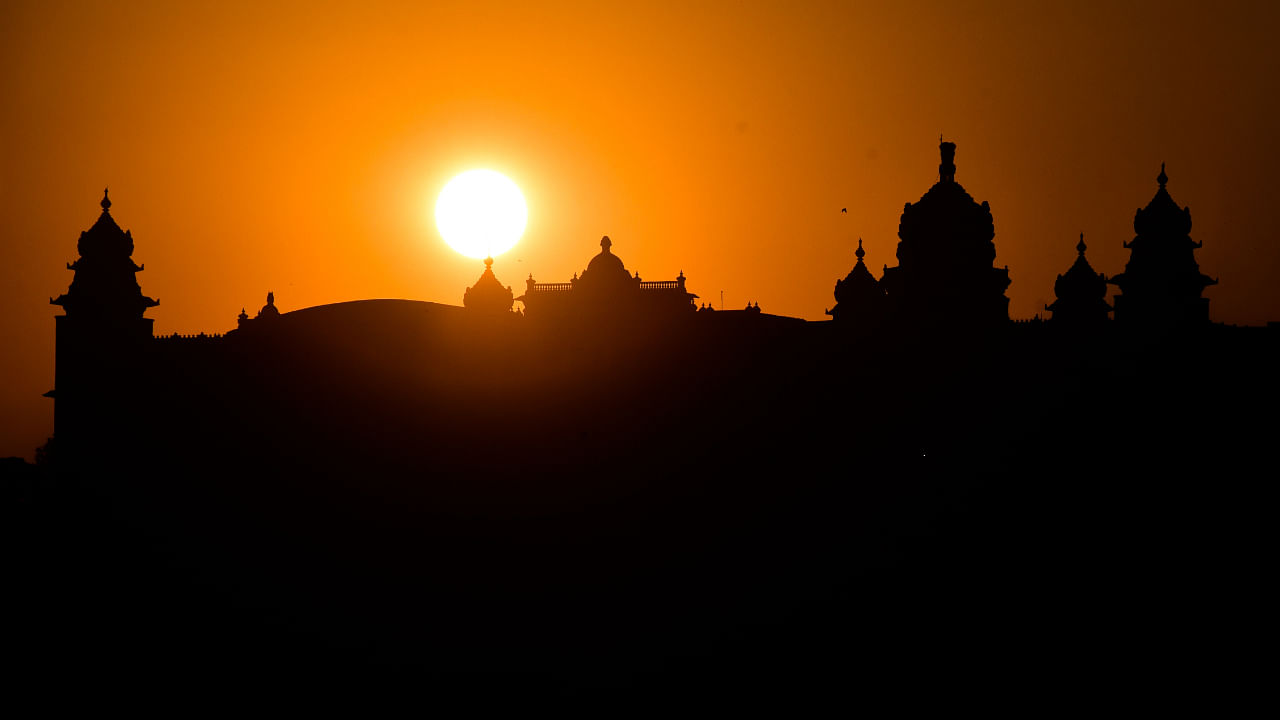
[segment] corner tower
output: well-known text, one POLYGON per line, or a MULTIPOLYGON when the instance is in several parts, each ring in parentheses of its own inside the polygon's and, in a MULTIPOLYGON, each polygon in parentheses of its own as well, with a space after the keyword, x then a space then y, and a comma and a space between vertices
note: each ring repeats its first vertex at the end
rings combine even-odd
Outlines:
POLYGON ((111 202, 105 190, 100 217, 90 229, 81 233, 77 246, 79 258, 66 266, 75 273, 68 291, 49 302, 62 308, 65 314, 55 317, 56 329, 55 389, 50 394, 55 400, 54 436, 60 453, 65 448, 79 449, 96 440, 107 443, 114 430, 128 423, 120 414, 127 406, 130 389, 142 369, 144 348, 151 339, 153 320, 142 316, 147 309, 159 305, 158 301, 143 295, 135 275, 144 269, 132 261, 134 243, 130 232, 121 229, 110 214, 111 202))
POLYGON ((1115 297, 1114 317, 1118 324, 1169 327, 1209 323, 1208 299, 1201 296, 1204 289, 1218 282, 1200 272, 1193 253, 1203 245, 1188 236, 1192 225, 1189 208, 1180 208, 1167 191, 1168 178, 1162 163, 1157 192, 1147 206, 1136 211, 1134 222, 1136 237, 1123 245, 1132 253, 1123 273, 1113 277, 1109 282, 1120 287, 1121 294, 1115 297))

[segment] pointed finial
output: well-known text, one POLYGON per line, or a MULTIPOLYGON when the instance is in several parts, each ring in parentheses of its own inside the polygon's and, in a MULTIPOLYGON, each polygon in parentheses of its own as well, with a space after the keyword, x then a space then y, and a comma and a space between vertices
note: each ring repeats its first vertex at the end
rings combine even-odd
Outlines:
POLYGON ((1166 163, 1162 162, 1160 175, 1156 178, 1161 188, 1165 187, 1168 180, 1167 176, 1165 172, 1165 164, 1166 163))
POLYGON ((274 306, 274 292, 269 291, 267 295, 267 306, 274 306))
POLYGON ((484 263, 486 267, 486 268, 490 268, 493 263, 493 258, 490 256, 484 259, 484 263))
POLYGON ((104 196, 100 204, 104 212, 108 212, 112 204, 109 199, 108 194, 109 188, 104 188, 104 196))
POLYGON ((858 240, 858 246, 855 255, 860 263, 866 254, 862 246, 862 240, 860 237, 858 240))
POLYGON ((612 242, 607 235, 602 237, 600 243, 603 252, 608 253, 610 250, 612 242))
POLYGON ((1076 248, 1080 256, 1083 256, 1087 247, 1084 241, 1084 233, 1081 231, 1079 243, 1077 244, 1076 248))

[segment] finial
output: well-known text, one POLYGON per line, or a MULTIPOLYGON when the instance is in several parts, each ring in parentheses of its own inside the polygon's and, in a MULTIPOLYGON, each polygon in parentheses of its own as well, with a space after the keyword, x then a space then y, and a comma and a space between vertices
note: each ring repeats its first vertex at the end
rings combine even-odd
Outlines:
POLYGON ((940 158, 939 173, 940 181, 949 182, 954 181, 956 170, 955 162, 954 162, 956 147, 955 143, 939 141, 940 158))
POLYGON ((104 196, 100 204, 104 212, 108 211, 112 204, 108 196, 108 192, 109 188, 104 188, 104 196))
POLYGON ((860 237, 858 240, 858 247, 855 253, 855 255, 860 263, 861 262, 866 253, 863 249, 862 244, 862 240, 860 237))
POLYGON ((269 291, 267 295, 267 306, 274 306, 274 292, 269 291))
POLYGON ((600 243, 603 252, 608 253, 610 250, 612 242, 607 235, 602 237, 600 243))
POLYGON ((1156 178, 1161 188, 1164 188, 1168 180, 1167 176, 1165 172, 1165 164, 1166 163, 1162 162, 1160 175, 1156 178))
POLYGON ((486 267, 486 268, 490 268, 493 263, 493 258, 490 256, 484 259, 484 263, 486 267))
POLYGON ((1084 241, 1084 233, 1081 231, 1079 243, 1077 244, 1076 248, 1080 256, 1083 256, 1087 247, 1084 241))

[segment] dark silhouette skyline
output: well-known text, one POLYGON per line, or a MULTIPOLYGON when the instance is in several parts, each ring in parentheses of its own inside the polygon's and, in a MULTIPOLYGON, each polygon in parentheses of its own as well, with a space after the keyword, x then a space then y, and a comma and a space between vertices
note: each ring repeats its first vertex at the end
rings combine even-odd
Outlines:
POLYGON ((1010 321, 989 209, 955 183, 954 144, 943 143, 938 183, 903 211, 898 263, 876 281, 859 246, 853 270, 835 285, 832 321, 808 322, 750 304, 743 310, 708 309, 688 288, 696 279, 646 281, 621 260, 608 236, 582 272, 563 284, 528 280, 521 313, 490 263, 457 305, 374 299, 289 310, 269 291, 262 309, 224 334, 153 337, 129 233, 119 228, 104 197, 100 219, 83 235, 57 326, 54 435, 36 465, 5 465, 6 528, 14 541, 36 538, 16 571, 26 672, 68 651, 82 660, 67 676, 113 681, 135 675, 202 682, 231 665, 252 676, 423 677, 455 691, 509 679, 540 694, 647 688, 657 696, 695 696, 760 675, 771 692, 840 696, 851 675, 970 686, 992 676, 1031 693, 1064 692, 1081 666, 1142 680, 1208 678, 1242 669, 1206 622, 1240 623, 1237 574, 1261 561, 1257 544, 1240 549, 1233 534, 1262 504, 1238 505, 1275 429, 1248 410, 1277 402, 1276 330, 1212 324, 1187 284, 1189 213, 1171 202, 1162 172, 1156 199, 1138 214, 1124 293, 1133 316, 1108 321, 1082 236, 1049 321, 1010 321))

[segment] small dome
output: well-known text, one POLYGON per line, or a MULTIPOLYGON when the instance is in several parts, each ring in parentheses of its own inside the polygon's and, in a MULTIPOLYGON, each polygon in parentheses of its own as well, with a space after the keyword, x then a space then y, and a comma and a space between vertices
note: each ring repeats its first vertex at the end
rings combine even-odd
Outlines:
POLYGON ((267 297, 267 301, 256 317, 262 318, 263 317, 276 317, 280 315, 279 309, 275 306, 274 292, 268 292, 267 297))

